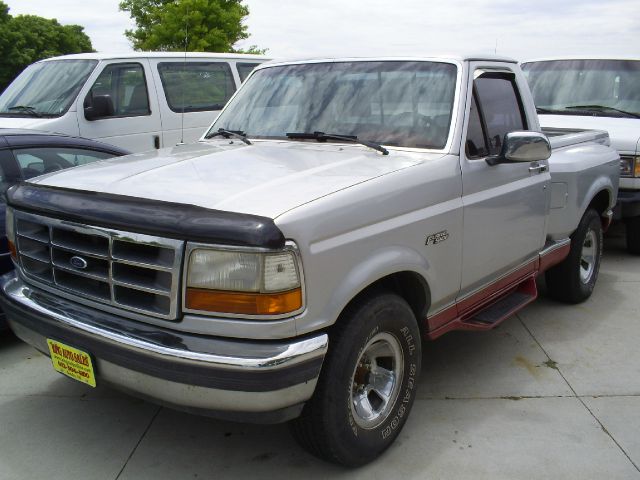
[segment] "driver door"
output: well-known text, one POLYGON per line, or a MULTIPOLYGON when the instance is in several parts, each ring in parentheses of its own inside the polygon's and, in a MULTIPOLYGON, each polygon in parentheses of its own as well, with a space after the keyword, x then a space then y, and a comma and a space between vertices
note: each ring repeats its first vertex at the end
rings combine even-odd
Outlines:
POLYGON ((461 165, 463 176, 463 271, 459 301, 503 277, 519 276, 529 267, 533 273, 535 259, 543 247, 545 238, 545 222, 548 210, 548 187, 550 182, 547 161, 502 163, 491 166, 486 161, 487 156, 500 154, 504 135, 509 132, 527 130, 529 126, 518 88, 515 73, 507 69, 481 68, 476 66, 469 85, 472 94, 467 115, 468 123, 461 151, 461 165))
POLYGON ((80 96, 78 102, 78 118, 81 136, 94 139, 98 139, 134 152, 139 152, 160 147, 162 129, 157 98, 149 69, 149 63, 145 58, 123 62, 114 62, 106 63, 96 69, 100 73, 89 83, 89 87, 80 96), (98 118, 89 120, 85 114, 85 108, 91 108, 95 97, 107 98, 112 107, 98 118))

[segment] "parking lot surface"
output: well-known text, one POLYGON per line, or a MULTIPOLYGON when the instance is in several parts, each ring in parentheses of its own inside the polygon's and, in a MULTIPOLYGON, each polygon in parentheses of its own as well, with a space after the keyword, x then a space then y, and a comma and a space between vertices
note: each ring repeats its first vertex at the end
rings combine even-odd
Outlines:
POLYGON ((318 460, 302 451, 289 436, 286 425, 260 426, 229 423, 172 411, 105 388, 90 389, 53 371, 49 360, 9 334, 0 334, 0 479, 187 479, 256 478, 453 479, 640 479, 640 258, 626 255, 619 230, 605 240, 605 254, 594 296, 584 304, 569 306, 550 301, 542 294, 537 301, 493 331, 481 333, 452 333, 424 346, 423 370, 417 399, 407 425, 391 448, 373 464, 351 471, 318 460))

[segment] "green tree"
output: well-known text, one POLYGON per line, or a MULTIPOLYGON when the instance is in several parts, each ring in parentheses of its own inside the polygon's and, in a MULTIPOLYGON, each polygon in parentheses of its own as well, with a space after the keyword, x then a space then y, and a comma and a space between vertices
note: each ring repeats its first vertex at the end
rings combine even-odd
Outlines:
POLYGON ((121 0, 119 9, 129 12, 137 27, 133 30, 128 30, 124 33, 131 42, 135 50, 170 51, 193 51, 259 53, 265 53, 265 50, 252 45, 246 52, 233 49, 236 42, 250 37, 242 20, 249 14, 248 7, 242 4, 240 0, 121 0))
POLYGON ((41 59, 60 55, 93 51, 90 39, 83 31, 83 27, 76 25, 61 25, 54 19, 47 19, 32 15, 19 15, 14 17, 9 14, 9 7, 0 0, 0 92, 27 66, 41 59))

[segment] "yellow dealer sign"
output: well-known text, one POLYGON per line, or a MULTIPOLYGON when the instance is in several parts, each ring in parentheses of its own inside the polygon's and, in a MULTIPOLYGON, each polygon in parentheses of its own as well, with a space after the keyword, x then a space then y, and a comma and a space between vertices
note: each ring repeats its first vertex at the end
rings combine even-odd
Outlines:
POLYGON ((54 369, 59 372, 79 381, 89 385, 92 387, 96 387, 95 377, 92 362, 90 357, 87 353, 51 339, 47 339, 52 362, 54 369))

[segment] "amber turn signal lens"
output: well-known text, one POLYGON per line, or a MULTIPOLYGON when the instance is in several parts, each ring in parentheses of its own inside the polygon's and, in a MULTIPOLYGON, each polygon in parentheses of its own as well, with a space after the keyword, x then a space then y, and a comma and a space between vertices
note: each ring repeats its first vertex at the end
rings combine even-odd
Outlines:
POLYGON ((301 308, 302 304, 302 292, 300 288, 278 293, 243 293, 193 288, 186 288, 186 307, 193 310, 250 315, 278 315, 293 312, 301 308))
POLYGON ((9 240, 8 242, 8 246, 10 254, 13 259, 17 261, 17 253, 15 245, 12 241, 9 240))

